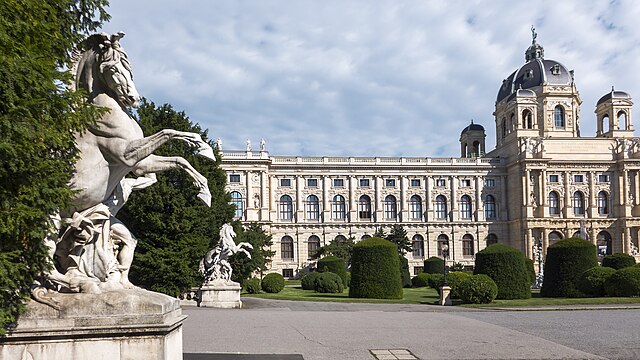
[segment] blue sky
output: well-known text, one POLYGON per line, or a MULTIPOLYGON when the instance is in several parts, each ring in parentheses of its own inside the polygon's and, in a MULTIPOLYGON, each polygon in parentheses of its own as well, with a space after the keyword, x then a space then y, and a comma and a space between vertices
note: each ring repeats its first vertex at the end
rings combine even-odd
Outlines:
POLYGON ((595 135, 595 102, 614 86, 640 98, 640 3, 633 1, 365 1, 300 1, 240 0, 216 1, 112 0, 109 12, 113 19, 102 27, 105 32, 126 31, 122 44, 132 60, 136 86, 141 94, 157 104, 169 103, 209 130, 210 138, 222 138, 224 150, 244 149, 247 138, 256 146, 263 137, 271 155, 364 156, 459 156, 459 133, 472 119, 487 129, 487 150, 495 146, 494 104, 502 80, 524 63, 524 52, 531 42, 530 25, 535 25, 546 59, 554 59, 575 70, 576 83, 582 99, 581 126, 582 136, 595 135))

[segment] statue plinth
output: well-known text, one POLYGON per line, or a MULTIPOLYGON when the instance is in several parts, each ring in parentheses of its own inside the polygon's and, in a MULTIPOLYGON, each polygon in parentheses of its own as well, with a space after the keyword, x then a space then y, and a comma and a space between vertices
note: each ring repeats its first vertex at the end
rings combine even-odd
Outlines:
POLYGON ((82 359, 103 360, 118 359, 152 359, 165 360, 182 359, 182 324, 186 317, 182 315, 178 300, 162 294, 139 289, 110 291, 99 294, 55 294, 60 311, 32 300, 27 305, 27 311, 19 318, 17 327, 4 338, 0 338, 0 359, 47 359, 51 360, 82 359))
POLYGON ((207 282, 200 288, 200 301, 199 306, 202 307, 227 308, 241 308, 242 304, 240 297, 241 285, 232 281, 218 279, 207 282))

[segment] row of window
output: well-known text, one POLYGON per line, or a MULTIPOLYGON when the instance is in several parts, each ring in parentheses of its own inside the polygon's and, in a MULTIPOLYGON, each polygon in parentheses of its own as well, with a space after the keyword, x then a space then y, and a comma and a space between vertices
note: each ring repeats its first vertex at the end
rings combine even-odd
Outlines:
MULTIPOLYGON (((558 104, 554 109, 553 115, 555 128, 560 129, 564 129, 566 125, 565 122, 565 111, 563 107, 558 104)), ((505 117, 502 118, 501 137, 503 139, 506 137, 507 133, 516 127, 516 122, 515 115, 513 112, 510 116, 510 124, 508 128, 507 121, 505 117)), ((523 129, 533 129, 533 120, 532 111, 525 109, 522 113, 523 129)))
MULTIPOLYGON (((599 257, 600 256, 611 255, 612 253, 612 238, 609 232, 603 230, 599 232, 596 238, 596 244, 599 257)), ((548 234, 549 246, 554 244, 563 239, 563 234, 557 231, 553 231, 548 234)), ((587 236, 581 233, 579 230, 572 235, 572 237, 577 238, 583 238, 587 236)))
MULTIPOLYGON (((371 188, 371 179, 365 178, 360 178, 358 183, 360 188, 371 188)), ((318 187, 319 181, 317 178, 307 178, 306 183, 308 188, 314 188, 318 187)), ((339 178, 337 179, 332 179, 332 184, 334 188, 344 188, 345 184, 344 179, 339 178)), ((280 187, 292 187, 292 178, 283 178, 279 180, 280 187)), ((443 178, 439 178, 435 180, 435 187, 446 187, 447 183, 447 179, 443 178)), ((395 188, 397 183, 395 179, 384 179, 384 187, 391 187, 395 188)), ((422 183, 422 179, 410 179, 409 187, 421 187, 422 183)), ((460 179, 460 187, 471 187, 472 182, 471 179, 460 179)), ((240 175, 231 174, 229 178, 229 183, 240 183, 240 175)), ((485 179, 485 187, 490 188, 495 187, 495 179, 485 179)))
MULTIPOLYGON (((599 174, 598 177, 598 182, 601 183, 609 183, 610 181, 610 175, 606 174, 599 174)), ((576 183, 584 183, 584 175, 580 174, 575 174, 573 177, 573 182, 576 183)), ((559 183, 560 177, 558 174, 550 174, 549 177, 549 182, 554 183, 559 183)))
MULTIPOLYGON (((580 216, 585 214, 586 205, 585 196, 581 191, 575 191, 571 199, 573 211, 574 215, 580 216)), ((596 203, 599 215, 609 215, 609 196, 605 191, 601 191, 597 194, 596 203)), ((555 191, 551 191, 548 196, 549 212, 550 215, 560 215, 560 195, 555 191)))

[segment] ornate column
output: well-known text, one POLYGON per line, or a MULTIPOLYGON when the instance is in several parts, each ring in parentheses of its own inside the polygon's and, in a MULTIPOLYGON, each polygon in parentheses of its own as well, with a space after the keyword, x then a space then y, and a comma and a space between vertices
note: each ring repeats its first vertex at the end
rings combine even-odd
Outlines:
POLYGON ((407 176, 401 176, 400 179, 400 208, 398 212, 400 215, 399 221, 404 221, 409 218, 408 214, 407 199, 406 200, 407 195, 408 181, 407 176))
POLYGON ((547 230, 546 228, 542 228, 541 234, 542 238, 543 254, 543 258, 546 258, 547 249, 549 245, 549 242, 547 230))
POLYGON ((274 177, 276 176, 271 176, 270 178, 269 201, 270 205, 269 208, 269 212, 270 216, 269 217, 270 221, 275 222, 277 222, 277 212, 278 210, 276 200, 276 194, 275 194, 278 183, 278 178, 274 177))
POLYGON ((304 217, 304 208, 302 196, 302 189, 304 185, 304 180, 305 180, 303 176, 296 176, 295 180, 296 186, 296 210, 295 208, 296 217, 295 222, 303 222, 305 218, 304 217))
POLYGON ((526 232, 526 248, 525 255, 529 258, 533 259, 533 248, 532 250, 533 244, 533 240, 532 229, 527 227, 526 232))
POLYGON ((564 181, 564 185, 565 193, 563 211, 563 216, 564 218, 568 218, 570 213, 569 209, 571 208, 571 204, 570 183, 570 172, 567 171, 563 173, 564 181))
MULTIPOLYGON (((260 205, 259 203, 260 211, 259 220, 264 221, 266 217, 263 210, 268 207, 267 206, 267 180, 268 176, 266 172, 267 171, 261 171, 260 174, 260 187, 261 185, 260 194, 260 205)), ((269 196, 269 201, 271 201, 272 196, 269 196)))
POLYGON ((427 176, 425 180, 425 214, 426 212, 425 220, 428 221, 434 218, 432 211, 432 201, 430 192, 433 187, 433 180, 431 176, 427 176))
POLYGON ((348 218, 349 222, 357 221, 357 200, 355 197, 355 188, 357 179, 353 176, 349 175, 347 179, 348 184, 349 188, 349 202, 348 200, 349 206, 348 212, 350 217, 348 218))
MULTIPOLYGON (((457 221, 459 217, 458 210, 457 187, 458 189, 458 178, 454 176, 452 176, 450 180, 451 190, 451 197, 450 201, 451 207, 451 216, 449 219, 452 221, 457 221)), ((452 251, 449 252, 452 253, 452 251)))
POLYGON ((244 210, 245 208, 244 220, 255 220, 255 217, 253 216, 256 212, 253 205, 254 203, 253 199, 254 195, 252 183, 252 179, 251 178, 253 173, 250 171, 246 171, 246 194, 245 205, 244 210))
POLYGON ((375 185, 375 197, 374 201, 375 205, 375 210, 374 221, 377 222, 381 221, 383 219, 382 214, 382 201, 381 196, 382 180, 381 176, 376 176, 374 177, 375 185))
POLYGON ((483 203, 481 197, 482 181, 482 177, 480 176, 476 176, 475 179, 476 201, 475 199, 476 206, 475 207, 475 212, 476 216, 475 217, 476 221, 483 221, 485 220, 483 208, 483 203))
POLYGON ((330 209, 330 201, 329 197, 328 190, 331 185, 331 180, 328 176, 324 175, 322 177, 322 182, 323 198, 322 203, 323 205, 321 213, 322 213, 322 217, 320 219, 321 222, 325 222, 331 218, 330 209))
POLYGON ((591 218, 595 218, 597 214, 597 207, 595 195, 595 174, 592 170, 590 173, 589 171, 589 195, 588 200, 589 198, 588 207, 589 211, 588 212, 588 217, 591 218))
POLYGON ((501 220, 508 220, 508 210, 507 199, 508 195, 507 188, 507 177, 506 175, 499 178, 501 190, 500 195, 500 207, 496 210, 498 211, 497 218, 501 220))

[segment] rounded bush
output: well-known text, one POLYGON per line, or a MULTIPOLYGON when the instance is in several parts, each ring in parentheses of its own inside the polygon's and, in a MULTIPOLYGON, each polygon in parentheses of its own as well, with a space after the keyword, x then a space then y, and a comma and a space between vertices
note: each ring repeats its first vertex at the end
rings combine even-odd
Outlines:
POLYGON ((250 294, 257 294, 261 292, 261 282, 259 278, 249 278, 251 279, 246 279, 243 284, 243 286, 246 292, 250 294))
POLYGON ((498 288, 497 299, 526 299, 531 297, 531 281, 525 263, 523 254, 516 249, 503 244, 493 244, 484 249, 476 254, 474 274, 484 274, 490 277, 494 281, 498 288))
POLYGON ((462 281, 467 278, 471 276, 471 274, 464 272, 459 271, 455 271, 447 274, 447 283, 450 288, 451 286, 451 291, 450 296, 453 298, 460 298, 459 287, 462 281))
POLYGON ((344 259, 334 256, 326 256, 326 257, 319 259, 317 263, 317 272, 323 272, 327 271, 338 275, 342 280, 344 287, 347 283, 346 278, 346 264, 344 259))
POLYGON ((429 279, 431 275, 432 274, 420 273, 419 274, 413 277, 411 281, 412 287, 416 288, 429 286, 429 279))
POLYGON ((461 281, 458 287, 460 298, 464 303, 481 304, 487 304, 492 302, 496 297, 498 293, 498 287, 494 281, 489 276, 482 274, 477 274, 465 278, 461 281))
POLYGON ((321 293, 341 293, 344 289, 343 282, 342 278, 338 275, 334 273, 330 272, 319 273, 319 276, 315 279, 314 288, 315 291, 321 293))
POLYGON ((409 266, 408 259, 401 255, 398 255, 399 257, 402 286, 405 288, 410 288, 411 286, 411 276, 409 270, 409 266))
POLYGON ((398 254, 396 245, 387 240, 379 238, 369 238, 354 245, 351 263, 351 281, 349 289, 349 297, 362 298, 402 299, 403 293, 398 254))
POLYGON ((601 297, 606 295, 604 288, 604 284, 607 279, 617 271, 614 268, 597 266, 585 271, 580 277, 577 284, 577 287, 580 292, 587 296, 596 297, 601 297))
POLYGON ((605 267, 612 268, 616 270, 632 266, 636 264, 635 258, 633 256, 623 253, 617 253, 605 256, 602 261, 602 266, 605 267))
POLYGON ((443 274, 445 265, 443 259, 436 257, 431 257, 425 260, 424 261, 424 266, 423 271, 424 273, 433 274, 443 274))
POLYGON ((311 272, 301 278, 301 286, 303 290, 314 290, 315 285, 314 285, 316 280, 320 275, 322 273, 316 272, 311 272))
POLYGON ((596 247, 591 242, 578 238, 570 238, 559 241, 548 248, 544 270, 544 281, 541 290, 542 297, 580 297, 585 296, 577 289, 577 284, 580 277, 584 272, 598 265, 596 247))
POLYGON ((345 288, 349 287, 350 286, 351 276, 351 272, 346 272, 346 283, 345 288))
POLYGON ((528 275, 529 275, 530 283, 532 286, 535 282, 536 278, 536 274, 534 266, 534 261, 531 259, 525 257, 525 266, 527 270, 528 275))
POLYGON ((624 268, 618 270, 608 278, 605 280, 604 287, 606 294, 613 297, 636 297, 640 296, 640 267, 633 266, 624 268))
POLYGON ((285 282, 284 278, 281 274, 275 273, 269 273, 262 279, 261 286, 262 290, 268 293, 279 293, 284 287, 285 282))

